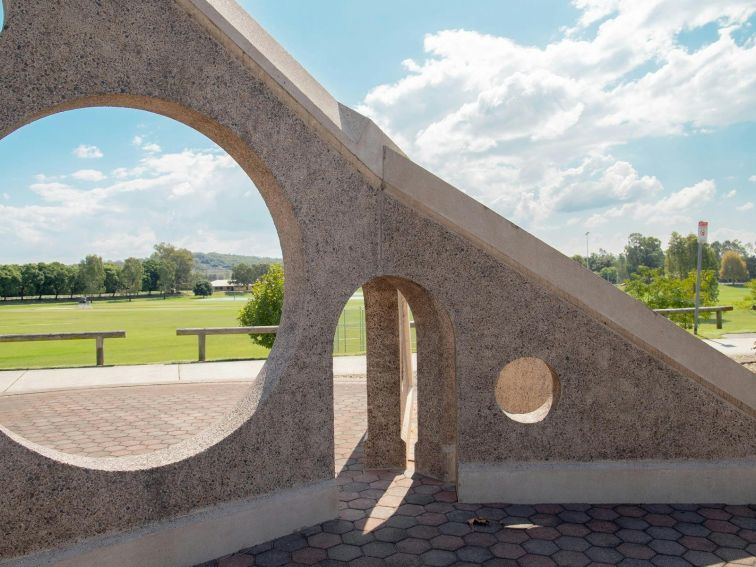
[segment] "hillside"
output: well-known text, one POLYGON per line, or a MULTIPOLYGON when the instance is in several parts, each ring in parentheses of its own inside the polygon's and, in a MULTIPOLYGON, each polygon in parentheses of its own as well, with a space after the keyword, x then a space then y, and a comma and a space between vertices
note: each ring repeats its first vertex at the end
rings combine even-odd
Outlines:
POLYGON ((225 254, 214 252, 207 253, 199 252, 192 252, 195 265, 195 271, 207 274, 209 276, 215 276, 210 279, 225 279, 229 277, 233 266, 240 263, 253 264, 263 264, 282 263, 282 259, 278 258, 225 254))

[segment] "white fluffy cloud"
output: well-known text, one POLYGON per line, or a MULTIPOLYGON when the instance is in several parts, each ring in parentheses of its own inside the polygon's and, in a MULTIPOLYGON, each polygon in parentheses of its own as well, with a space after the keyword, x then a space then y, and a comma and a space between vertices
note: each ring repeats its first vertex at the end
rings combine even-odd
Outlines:
POLYGON ((692 220, 691 211, 711 201, 716 193, 716 184, 710 180, 703 180, 691 186, 682 189, 656 201, 648 202, 635 202, 626 204, 619 207, 612 207, 603 212, 592 215, 586 222, 586 226, 591 227, 599 226, 614 219, 630 217, 640 221, 650 221, 658 224, 665 225, 692 220))
MULTIPOLYGON (((645 137, 679 135, 756 119, 756 43, 752 35, 743 42, 738 34, 748 30, 748 20, 756 11, 753 0, 722 0, 713 4, 690 0, 574 0, 581 14, 576 26, 565 30, 562 37, 542 48, 522 45, 509 39, 465 30, 449 30, 427 35, 424 40, 425 59, 404 61, 406 75, 397 82, 378 86, 370 91, 359 109, 373 118, 414 158, 515 221, 537 224, 558 211, 588 211, 604 207, 631 207, 632 202, 645 203, 664 189, 656 178, 638 172, 631 163, 612 158, 612 147, 645 137), (687 48, 681 34, 715 26, 719 36, 701 47, 687 48)), ((687 187, 670 196, 670 205, 691 192, 687 187)))
POLYGON ((93 145, 87 145, 83 144, 78 146, 74 149, 72 153, 77 157, 81 159, 99 159, 105 156, 103 153, 97 146, 93 145))
POLYGON ((106 181, 106 175, 96 170, 80 170, 65 176, 37 175, 29 188, 38 198, 35 204, 14 206, 0 204, 0 237, 13 239, 14 245, 7 255, 10 261, 51 260, 76 261, 77 255, 94 252, 111 259, 149 255, 153 244, 164 239, 197 250, 213 250, 262 255, 280 256, 280 249, 270 214, 252 182, 231 157, 221 151, 209 149, 160 154, 148 153, 134 166, 118 168, 113 172, 111 181, 92 188, 90 183, 106 181), (83 249, 75 251, 73 244, 82 243, 83 249))
POLYGON ((743 212, 749 211, 754 209, 754 203, 752 202, 748 202, 740 206, 736 207, 736 210, 743 212))
POLYGON ((75 172, 71 174, 74 179, 82 181, 98 182, 107 178, 101 171, 93 169, 83 169, 75 172))

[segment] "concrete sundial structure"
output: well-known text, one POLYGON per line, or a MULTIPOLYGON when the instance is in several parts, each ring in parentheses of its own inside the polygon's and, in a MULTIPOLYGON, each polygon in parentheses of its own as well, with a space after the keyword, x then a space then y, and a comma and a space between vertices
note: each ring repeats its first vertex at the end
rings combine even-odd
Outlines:
POLYGON ((69 455, 38 446, 5 429, 0 429, 0 563, 89 565, 198 563, 336 516, 331 342, 339 314, 356 287, 364 288, 368 335, 368 464, 386 468, 403 466, 401 361, 398 289, 411 305, 418 333, 416 470, 457 483, 459 499, 468 502, 747 502, 756 496, 756 386, 749 372, 412 162, 368 119, 337 102, 232 0, 185 0, 95 1, 4 0, 6 17, 0 40, 0 137, 51 113, 90 106, 123 106, 151 111, 177 119, 210 137, 235 158, 259 188, 275 220, 286 264, 286 303, 277 342, 258 380, 224 422, 188 441, 148 455, 99 459, 69 455))

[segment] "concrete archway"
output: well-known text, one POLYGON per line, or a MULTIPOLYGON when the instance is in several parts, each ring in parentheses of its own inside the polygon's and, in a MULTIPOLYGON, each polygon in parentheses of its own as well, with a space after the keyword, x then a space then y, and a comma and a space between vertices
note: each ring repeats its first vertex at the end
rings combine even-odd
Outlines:
POLYGON ((415 466, 418 472, 440 479, 451 481, 456 479, 457 405, 454 335, 451 321, 445 311, 426 289, 404 278, 388 276, 372 279, 363 286, 365 301, 367 347, 368 435, 366 445, 366 463, 369 468, 401 468, 405 466, 407 449, 402 434, 403 424, 409 417, 409 412, 404 410, 410 396, 415 395, 411 384, 412 370, 403 360, 402 302, 404 297, 412 310, 417 336, 417 369, 416 388, 418 436, 414 450, 415 466))

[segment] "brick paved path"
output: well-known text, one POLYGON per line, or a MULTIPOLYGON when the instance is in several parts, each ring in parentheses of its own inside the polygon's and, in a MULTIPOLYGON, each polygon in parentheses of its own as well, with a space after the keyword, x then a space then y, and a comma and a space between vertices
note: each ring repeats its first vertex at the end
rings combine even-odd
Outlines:
POLYGON ((242 383, 213 384, 159 385, 78 390, 0 396, 0 423, 22 436, 41 445, 69 453, 100 457, 147 453, 183 441, 223 417, 239 400, 249 385, 242 383))
MULTIPOLYGON (((365 384, 340 380, 335 381, 337 481, 341 487, 340 518, 206 564, 218 567, 301 565, 365 566, 460 565, 521 565, 525 566, 640 565, 756 565, 756 506, 684 505, 605 506, 573 505, 469 505, 456 503, 455 487, 417 475, 406 476, 396 471, 364 471, 362 443, 366 427, 365 384)), ((150 450, 149 440, 153 447, 179 441, 221 417, 238 400, 247 386, 243 384, 195 384, 86 390, 0 397, 0 422, 33 440, 65 450, 86 454, 118 454, 150 450)))

